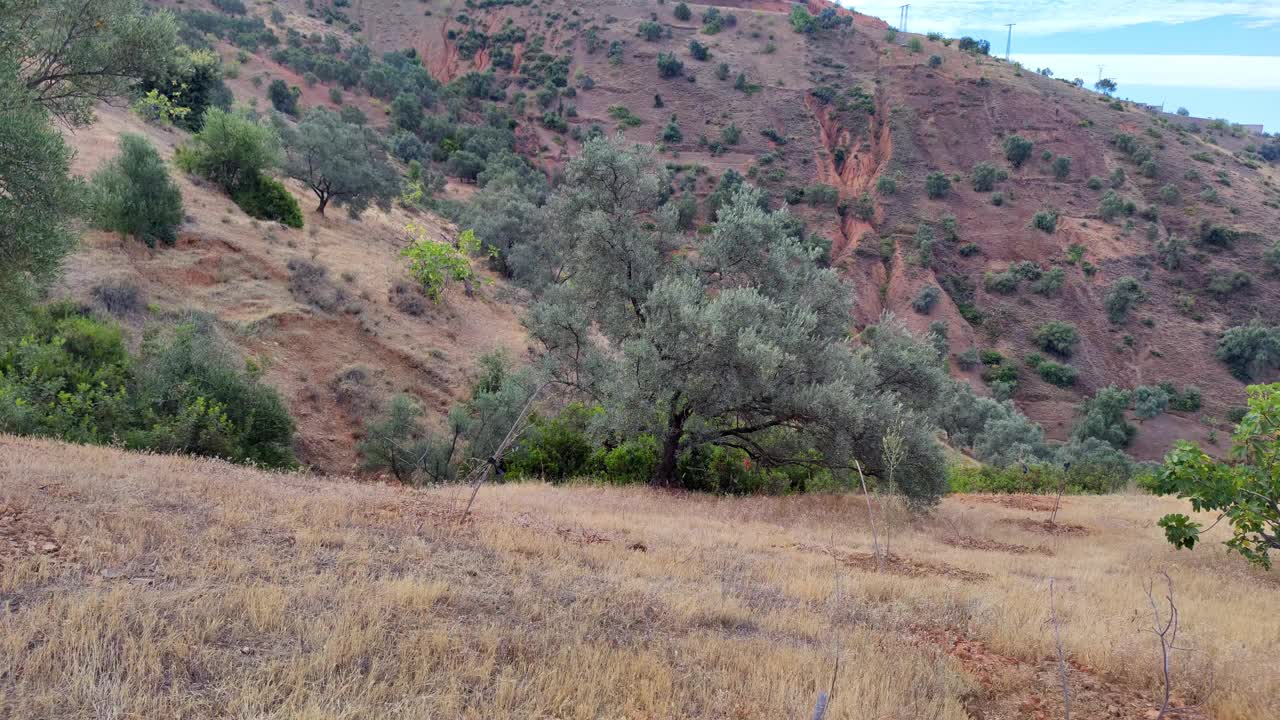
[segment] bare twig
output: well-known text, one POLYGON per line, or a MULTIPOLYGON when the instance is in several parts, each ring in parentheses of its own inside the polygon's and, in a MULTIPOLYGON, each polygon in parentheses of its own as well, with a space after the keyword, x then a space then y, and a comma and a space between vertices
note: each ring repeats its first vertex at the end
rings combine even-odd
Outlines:
POLYGON ((525 421, 535 401, 541 393, 550 383, 542 383, 530 395, 526 403, 517 416, 506 436, 490 456, 486 458, 482 466, 473 470, 471 474, 474 478, 469 499, 467 504, 459 518, 459 525, 466 521, 481 486, 488 478, 492 470, 500 472, 500 463, 505 453, 526 428, 525 421))
POLYGON ((1171 691, 1171 674, 1170 651, 1176 649, 1175 645, 1179 626, 1179 612, 1174 601, 1173 583, 1167 572, 1161 571, 1167 586, 1166 601, 1169 609, 1162 620, 1160 607, 1153 594, 1153 582, 1149 580, 1145 582, 1145 591, 1153 617, 1153 632, 1160 641, 1161 659, 1161 666, 1163 677, 1163 702, 1155 720, 1161 720, 1167 711, 1170 703, 1171 691))
POLYGON ((1065 463, 1063 472, 1059 484, 1054 506, 1049 518, 1049 525, 1056 525, 1056 517, 1060 508, 1061 500, 1064 493, 1067 482, 1068 474, 1070 463, 1065 463))
POLYGON ((1050 601, 1050 620, 1053 626, 1058 660, 1060 682, 1063 695, 1065 720, 1070 720, 1070 696, 1067 671, 1067 666, 1061 639, 1060 628, 1056 613, 1055 588, 1055 578, 1051 577, 1049 581, 1050 601))
POLYGON ((873 546, 877 563, 878 570, 883 570, 883 558, 880 547, 873 508, 871 499, 861 465, 859 461, 855 460, 855 465, 859 474, 864 495, 867 504, 868 518, 871 528, 873 539, 873 546))

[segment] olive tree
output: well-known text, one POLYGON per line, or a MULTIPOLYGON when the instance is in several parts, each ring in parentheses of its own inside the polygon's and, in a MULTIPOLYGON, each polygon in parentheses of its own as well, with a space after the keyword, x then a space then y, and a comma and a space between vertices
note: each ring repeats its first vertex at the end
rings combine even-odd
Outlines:
POLYGON ((387 210, 400 188, 399 176, 387 161, 385 144, 380 134, 372 128, 345 122, 338 114, 325 108, 317 108, 310 111, 295 129, 284 129, 282 135, 285 154, 285 170, 288 175, 305 183, 319 199, 317 210, 322 216, 330 202, 345 207, 352 218, 357 217, 372 204, 387 210))
POLYGON ((619 437, 651 434, 658 448, 654 484, 675 484, 678 462, 685 453, 712 445, 738 449, 766 468, 802 465, 844 469, 858 464, 874 475, 885 471, 882 439, 889 428, 903 422, 905 459, 896 469, 903 489, 924 503, 939 496, 945 483, 942 457, 931 422, 906 406, 894 387, 893 368, 878 368, 867 349, 856 350, 847 340, 852 294, 834 270, 819 267, 814 253, 789 233, 788 213, 762 210, 759 191, 744 185, 719 210, 716 223, 688 252, 676 252, 676 209, 663 203, 669 179, 649 146, 626 147, 619 138, 590 140, 564 170, 564 182, 548 202, 546 230, 538 240, 546 257, 546 284, 531 307, 525 324, 544 352, 543 363, 550 380, 601 406, 596 431, 619 437))
POLYGON ((166 11, 146 12, 141 0, 0 0, 0 55, 8 70, 15 70, 25 94, 4 96, 0 104, 8 112, 20 104, 34 103, 67 125, 83 125, 91 121, 93 105, 125 96, 136 82, 159 73, 172 61, 177 45, 177 25, 172 15, 166 11))

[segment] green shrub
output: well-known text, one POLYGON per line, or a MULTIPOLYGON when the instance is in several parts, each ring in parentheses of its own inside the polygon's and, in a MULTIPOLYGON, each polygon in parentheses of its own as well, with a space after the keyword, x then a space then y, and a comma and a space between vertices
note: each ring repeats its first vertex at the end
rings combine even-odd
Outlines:
POLYGON ((655 42, 661 38, 663 34, 663 26, 656 22, 650 21, 646 21, 641 23, 638 29, 638 34, 646 40, 651 42, 655 42))
POLYGON ((1053 267, 1034 280, 1029 288, 1034 292, 1041 295, 1048 296, 1054 295, 1062 286, 1065 282, 1065 271, 1060 267, 1053 267))
POLYGON ((587 475, 595 470, 592 463, 595 446, 587 435, 587 424, 595 411, 580 403, 572 403, 555 416, 548 418, 536 416, 531 419, 529 427, 516 446, 506 457, 507 475, 513 478, 529 477, 547 480, 563 480, 587 475))
POLYGON ((1097 211, 1104 221, 1110 221, 1121 215, 1132 215, 1137 210, 1133 202, 1124 198, 1113 190, 1108 190, 1102 197, 1097 211))
POLYGON ((1051 235, 1056 230, 1056 226, 1059 216, 1056 210, 1046 210, 1039 211, 1033 216, 1032 227, 1040 230, 1051 235))
POLYGON ((1130 276, 1125 276, 1116 280, 1109 288, 1104 297, 1104 303, 1107 314, 1112 323, 1119 324, 1126 320, 1132 308, 1139 302, 1145 300, 1146 295, 1137 280, 1130 276))
POLYGON ((1201 410, 1202 400, 1200 390, 1194 386, 1186 386, 1180 393, 1172 384, 1162 383, 1161 386, 1169 396, 1169 408, 1175 411, 1188 412, 1195 412, 1201 410))
POLYGON ((932 199, 942 199, 946 197, 950 191, 951 183, 949 178, 946 174, 939 171, 934 171, 927 175, 925 181, 925 187, 928 197, 932 199))
POLYGON ((1045 360, 1036 366, 1036 370, 1045 381, 1062 388, 1073 386, 1077 379, 1078 373, 1074 367, 1049 360, 1045 360))
POLYGON ((710 53, 707 46, 695 40, 690 40, 689 45, 688 45, 690 53, 694 60, 701 61, 705 61, 709 59, 710 53))
POLYGON ((1252 284, 1252 278, 1248 273, 1239 270, 1231 271, 1218 270, 1211 273, 1207 287, 1210 292, 1220 300, 1224 300, 1237 293, 1249 289, 1252 284))
POLYGON ((661 78, 672 78, 677 77, 683 74, 683 63, 672 53, 659 53, 657 57, 657 64, 661 78))
POLYGON ((592 462, 601 469, 602 478, 611 484, 637 484, 649 482, 653 477, 657 464, 657 443, 651 435, 642 435, 637 438, 628 440, 614 448, 597 450, 592 462))
POLYGON ((279 139, 272 127, 259 124, 246 115, 224 111, 218 108, 210 108, 205 114, 204 126, 175 155, 175 162, 185 171, 199 175, 217 184, 225 191, 233 193, 243 185, 255 183, 258 177, 278 165, 280 160, 279 139))
POLYGON ((1004 294, 1011 294, 1017 292, 1021 279, 1017 274, 1008 271, 1000 272, 994 272, 990 271, 984 274, 984 288, 989 292, 1004 294))
POLYGON ((143 136, 124 134, 119 138, 120 154, 106 163, 94 174, 92 184, 91 214, 96 227, 141 239, 151 248, 159 241, 171 246, 176 240, 176 230, 183 220, 183 207, 181 194, 155 148, 143 136))
MULTIPOLYGON (((892 195, 896 193, 897 189, 897 184, 895 179, 891 177, 882 175, 877 179, 876 186, 876 190, 879 195, 892 195)), ((1280 243, 1277 243, 1277 248, 1278 258, 1276 264, 1280 268, 1280 243)))
POLYGON ((1131 393, 1112 385, 1098 391, 1079 407, 1079 419, 1072 431, 1072 439, 1083 442, 1092 439, 1100 440, 1118 449, 1127 448, 1137 430, 1126 420, 1125 413, 1131 401, 1131 393))
POLYGON ((298 99, 301 90, 295 86, 291 88, 284 80, 276 79, 270 83, 268 91, 269 100, 277 111, 289 115, 296 115, 298 108, 298 99))
POLYGON ((993 165, 983 162, 977 164, 972 168, 970 176, 972 185, 974 190, 980 192, 988 192, 993 190, 997 182, 1006 179, 1007 173, 993 165))
POLYGON ((691 11, 687 4, 683 2, 679 2, 673 9, 673 14, 676 19, 683 21, 687 21, 691 19, 692 15, 691 11))
POLYGON ((819 183, 805 187, 803 194, 805 202, 811 206, 835 206, 839 199, 839 190, 833 186, 819 183))
POLYGON ((1271 247, 1264 251, 1263 256, 1263 261, 1270 269, 1273 274, 1280 274, 1280 240, 1277 240, 1271 247))
POLYGON ((683 140, 683 134, 679 127, 676 115, 673 114, 664 128, 661 135, 661 139, 667 143, 677 143, 683 140))
POLYGON ((1061 181, 1066 179, 1070 175, 1072 164, 1071 158, 1066 156, 1059 156, 1052 162, 1052 168, 1056 179, 1061 181))
POLYGON ((1055 320, 1044 323, 1035 330, 1032 337, 1034 343, 1043 350, 1064 357, 1070 357, 1075 346, 1080 340, 1075 326, 1068 322, 1055 320))
POLYGON ((303 217, 297 200, 285 187, 281 182, 267 176, 259 176, 253 181, 245 184, 233 193, 232 198, 247 215, 259 219, 278 222, 292 228, 301 228, 303 224, 303 217))
POLYGON ((920 289, 912 301, 912 307, 918 313, 927 315, 932 309, 941 295, 941 291, 938 287, 931 285, 927 285, 920 289))
POLYGON ((643 124, 643 120, 632 112, 629 108, 623 105, 610 105, 607 110, 608 115, 618 122, 620 128, 627 128, 636 127, 643 124))
POLYGON ((1213 224, 1208 220, 1203 220, 1200 226, 1199 233, 1199 240, 1202 244, 1227 249, 1233 247, 1235 241, 1239 236, 1239 232, 1227 227, 1213 224))
POLYGON ((1260 320, 1256 319, 1247 324, 1230 328, 1224 332, 1217 345, 1215 355, 1218 359, 1227 365, 1233 376, 1242 381, 1249 381, 1257 374, 1273 368, 1280 367, 1280 327, 1264 325, 1260 320))
POLYGON ((1003 148, 1007 159, 1013 167, 1018 168, 1030 157, 1033 147, 1033 142, 1030 140, 1016 134, 1008 137, 1003 141, 1003 148))
POLYGON ((0 430, 93 444, 120 443, 131 449, 212 456, 274 468, 291 468, 295 463, 291 447, 293 425, 278 394, 260 382, 257 371, 243 372, 242 365, 214 336, 210 322, 201 320, 147 336, 137 357, 130 356, 119 327, 88 317, 72 305, 60 304, 37 309, 24 336, 0 342, 0 430))
POLYGON ((931 55, 928 61, 929 67, 933 68, 937 68, 941 66, 943 62, 943 58, 938 55, 931 55))
POLYGON ((1091 176, 1086 183, 1086 187, 1091 190, 1096 191, 1103 189, 1104 184, 1102 179, 1096 176, 1091 176))
POLYGON ((1162 386, 1144 386, 1136 387, 1134 394, 1134 408, 1136 416, 1143 420, 1155 417, 1167 410, 1171 400, 1169 393, 1162 386))

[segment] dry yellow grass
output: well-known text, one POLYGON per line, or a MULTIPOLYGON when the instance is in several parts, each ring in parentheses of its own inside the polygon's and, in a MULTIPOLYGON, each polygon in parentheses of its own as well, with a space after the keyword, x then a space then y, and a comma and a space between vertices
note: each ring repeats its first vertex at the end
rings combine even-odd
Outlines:
POLYGON ((817 692, 829 685, 837 640, 841 660, 829 718, 1061 718, 1047 617, 1047 577, 1056 576, 1062 632, 1071 659, 1075 717, 1144 717, 1160 693, 1141 581, 1166 568, 1176 584, 1187 652, 1175 656, 1176 695, 1183 704, 1204 704, 1181 717, 1256 718, 1280 716, 1280 591, 1275 576, 1252 570, 1214 546, 1181 554, 1165 547, 1152 521, 1177 503, 1146 497, 1069 498, 1060 518, 1090 534, 1044 535, 1007 522, 1044 515, 974 497, 949 498, 929 520, 899 519, 893 539, 897 572, 874 572, 861 497, 723 498, 661 494, 641 488, 555 487, 532 484, 484 488, 474 521, 459 529, 451 520, 464 495, 455 488, 424 490, 262 473, 207 460, 124 454, 113 450, 0 436, 0 718, 808 718, 817 692))

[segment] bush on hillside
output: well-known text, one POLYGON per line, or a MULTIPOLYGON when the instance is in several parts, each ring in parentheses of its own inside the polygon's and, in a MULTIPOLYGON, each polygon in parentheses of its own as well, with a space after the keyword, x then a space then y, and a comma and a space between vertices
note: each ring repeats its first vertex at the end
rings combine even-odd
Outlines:
POLYGON ((1075 326, 1071 323, 1055 320, 1043 324, 1037 328, 1032 337, 1034 343, 1043 350, 1064 357, 1070 357, 1074 347, 1080 340, 1075 326))
POLYGON ((660 76, 664 78, 672 78, 677 77, 683 74, 683 63, 672 53, 659 53, 657 57, 657 64, 660 76))
POLYGON ((1104 304, 1108 317, 1112 323, 1121 324, 1127 319, 1132 308, 1140 302, 1146 299, 1146 294, 1136 279, 1130 276, 1125 276, 1116 280, 1108 289, 1104 298, 1104 304))
POLYGON ((232 193, 278 165, 280 160, 279 138, 270 126, 259 124, 244 114, 225 111, 218 108, 212 108, 206 112, 204 126, 175 155, 175 161, 182 170, 199 175, 217 184, 227 192, 232 193))
POLYGON ((176 240, 176 230, 184 218, 181 194, 156 149, 142 136, 124 133, 119 140, 120 154, 103 165, 93 176, 91 206, 92 221, 100 228, 131 236, 146 243, 150 247, 155 247, 157 241, 171 246, 176 240))
POLYGON ((243 211, 251 217, 280 223, 293 228, 302 228, 303 218, 298 201, 281 182, 269 177, 260 175, 253 181, 245 184, 233 193, 232 198, 243 211))
POLYGON ((1068 365, 1048 360, 1044 360, 1036 365, 1036 372, 1046 381, 1058 387, 1069 387, 1075 384, 1078 376, 1076 369, 1068 365))
POLYGON ((1016 134, 1008 137, 1003 141, 1003 147, 1006 158, 1014 168, 1018 168, 1030 157, 1033 147, 1033 142, 1030 140, 1016 134))
POLYGON ((277 392, 262 383, 257 370, 243 371, 242 365, 216 337, 210 321, 200 318, 145 338, 137 357, 129 353, 120 327, 94 319, 70 304, 57 304, 38 309, 23 336, 0 342, 0 430, 91 444, 121 443, 131 449, 210 456, 272 468, 291 468, 295 463, 291 445, 294 426, 277 392))
POLYGON ((974 190, 980 192, 989 192, 994 190, 996 183, 1004 180, 1007 176, 1006 172, 988 163, 983 162, 977 164, 972 168, 970 177, 972 184, 974 190))
POLYGON ((928 174, 925 180, 925 187, 928 197, 932 199, 942 199, 946 197, 950 191, 951 185, 950 179, 946 174, 939 171, 935 171, 928 174))
POLYGON ((941 291, 938 287, 931 285, 926 285, 920 289, 912 301, 912 307, 915 312, 927 315, 932 309, 941 296, 941 291))
POLYGON ((1229 328, 1220 338, 1215 351, 1216 358, 1226 364, 1233 376, 1242 381, 1249 381, 1261 372, 1280 367, 1280 327, 1264 325, 1261 320, 1255 319, 1248 324, 1229 328))

